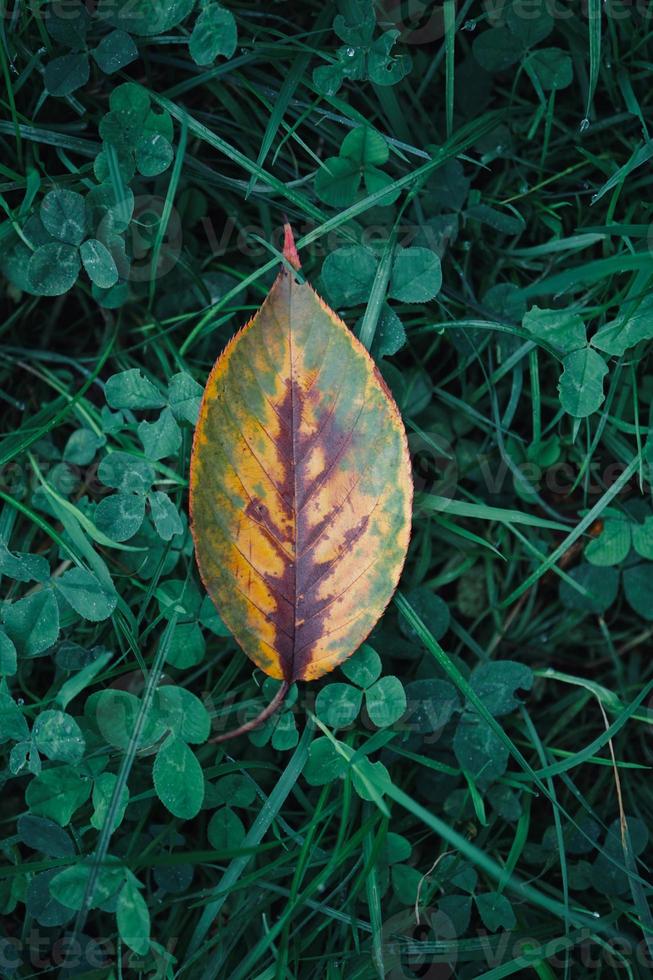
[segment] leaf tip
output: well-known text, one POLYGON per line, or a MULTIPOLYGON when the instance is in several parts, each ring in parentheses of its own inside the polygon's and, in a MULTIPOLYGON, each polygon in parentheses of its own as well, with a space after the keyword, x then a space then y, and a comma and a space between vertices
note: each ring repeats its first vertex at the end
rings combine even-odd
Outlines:
POLYGON ((284 237, 283 254, 286 259, 295 269, 299 269, 301 264, 295 243, 292 229, 288 221, 284 223, 284 237))

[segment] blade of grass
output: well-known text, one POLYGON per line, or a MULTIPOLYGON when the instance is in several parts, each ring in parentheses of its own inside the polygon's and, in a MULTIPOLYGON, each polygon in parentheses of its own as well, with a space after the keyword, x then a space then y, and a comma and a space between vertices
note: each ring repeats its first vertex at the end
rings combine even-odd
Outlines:
MULTIPOLYGON (((277 814, 293 788, 308 758, 308 751, 314 730, 313 725, 309 722, 305 727, 297 747, 267 800, 262 806, 243 843, 248 848, 259 844, 275 819, 277 814)), ((240 877, 251 859, 251 855, 233 860, 212 892, 191 938, 185 957, 184 968, 188 967, 195 962, 201 953, 201 947, 212 925, 229 895, 231 889, 240 877)))

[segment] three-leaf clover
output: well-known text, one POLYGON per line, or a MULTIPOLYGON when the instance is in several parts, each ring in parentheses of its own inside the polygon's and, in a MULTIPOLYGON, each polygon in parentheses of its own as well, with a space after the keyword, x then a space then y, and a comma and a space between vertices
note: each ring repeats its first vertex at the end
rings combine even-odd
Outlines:
POLYGON ((92 21, 85 5, 80 3, 66 3, 64 10, 61 3, 51 3, 46 10, 45 24, 50 37, 64 48, 67 52, 51 59, 45 67, 44 80, 46 90, 51 96, 62 97, 70 95, 88 82, 90 74, 90 55, 105 74, 111 74, 133 62, 138 56, 138 50, 131 36, 123 30, 118 29, 104 35, 96 45, 90 46, 88 36, 92 21))
POLYGON ((364 698, 368 717, 377 728, 389 727, 402 717, 406 709, 406 696, 400 680, 394 676, 381 677, 381 659, 369 644, 364 644, 354 655, 342 664, 341 670, 352 684, 333 682, 322 688, 316 699, 316 714, 325 724, 334 729, 344 728, 351 724, 359 714, 364 698))
POLYGON ((531 48, 545 38, 553 31, 554 23, 545 0, 537 0, 532 5, 526 17, 520 9, 519 5, 510 3, 506 5, 505 23, 482 32, 476 38, 473 45, 473 54, 478 63, 489 72, 504 71, 525 57, 531 48))
MULTIPOLYGON (((505 772, 509 755, 508 748, 477 710, 471 701, 466 701, 453 738, 454 753, 462 769, 478 786, 481 790, 485 790, 505 772)), ((471 672, 469 685, 490 714, 495 718, 508 714, 517 708, 520 703, 516 695, 517 689, 529 690, 533 682, 533 673, 527 666, 514 661, 504 660, 483 662, 471 672)))
POLYGON ((56 296, 67 292, 76 282, 82 265, 92 282, 107 289, 118 281, 118 270, 112 255, 103 243, 94 237, 89 237, 89 217, 84 196, 74 191, 60 186, 47 193, 42 200, 38 214, 26 223, 23 234, 25 239, 33 248, 27 267, 27 280, 32 292, 46 296, 56 296))
MULTIPOLYGON (((389 151, 387 142, 380 133, 368 126, 360 126, 348 133, 341 145, 338 156, 327 158, 322 164, 315 178, 315 190, 318 197, 325 203, 338 208, 347 207, 355 201, 363 183, 368 196, 392 184, 392 177, 379 169, 389 160, 389 151)), ((392 204, 400 194, 400 190, 389 190, 379 202, 384 205, 392 204)))
POLYGON ((344 44, 336 51, 336 60, 332 64, 316 68, 313 73, 314 84, 321 94, 331 97, 337 93, 345 79, 356 80, 368 79, 375 84, 385 86, 396 84, 409 73, 412 67, 411 57, 404 55, 392 56, 392 50, 401 32, 395 29, 388 30, 375 39, 376 15, 373 3, 369 0, 351 0, 344 12, 337 15, 333 23, 333 30, 344 44))
POLYGON ((562 407, 571 416, 578 419, 587 417, 597 410, 604 400, 603 382, 608 370, 605 360, 587 341, 584 323, 578 315, 570 311, 541 309, 535 306, 523 316, 522 327, 535 337, 553 348, 561 359, 563 368, 558 387, 562 407))
POLYGON ((561 581, 559 587, 560 599, 566 607, 586 612, 602 613, 610 607, 617 597, 620 581, 628 605, 645 620, 653 619, 650 596, 653 585, 653 515, 649 507, 635 500, 627 509, 605 508, 600 531, 587 543, 584 553, 585 560, 569 571, 569 576, 589 594, 583 595, 567 582, 561 581))
POLYGON ((100 122, 100 134, 105 145, 95 161, 94 168, 98 181, 103 182, 110 178, 109 147, 115 152, 121 175, 124 181, 130 182, 136 170, 145 177, 157 176, 168 168, 173 158, 172 138, 173 128, 172 120, 167 111, 156 112, 152 110, 150 96, 144 87, 132 82, 127 82, 112 90, 109 103, 110 108, 100 122))
POLYGON ((43 557, 11 552, 0 542, 0 575, 9 575, 22 582, 37 581, 38 587, 21 598, 5 603, 2 609, 3 626, 0 630, 0 676, 12 676, 17 670, 17 654, 29 658, 41 656, 54 645, 59 635, 61 616, 69 607, 82 618, 92 622, 104 621, 113 613, 118 601, 117 594, 110 582, 100 580, 95 573, 80 565, 66 570, 59 574, 51 575, 48 562, 43 557))

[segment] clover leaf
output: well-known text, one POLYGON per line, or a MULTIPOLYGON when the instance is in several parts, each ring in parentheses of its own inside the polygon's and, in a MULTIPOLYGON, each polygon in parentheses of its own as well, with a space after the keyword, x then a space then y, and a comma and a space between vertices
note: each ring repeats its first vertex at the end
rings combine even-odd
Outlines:
MULTIPOLYGON (((337 157, 330 157, 323 162, 315 180, 315 191, 320 200, 334 207, 347 207, 357 199, 361 185, 364 184, 367 194, 372 194, 392 184, 392 178, 379 169, 389 158, 389 150, 385 139, 376 131, 368 126, 361 126, 351 131, 344 139, 337 157)), ((380 203, 388 205, 394 202, 401 193, 397 189, 383 196, 380 203)))
POLYGON ((351 0, 335 18, 333 24, 334 33, 346 44, 337 49, 334 63, 316 68, 313 73, 313 82, 320 93, 326 96, 336 95, 346 78, 355 81, 368 79, 378 85, 385 86, 396 84, 409 73, 412 67, 412 59, 406 55, 393 55, 392 50, 401 32, 395 29, 384 32, 374 40, 376 21, 374 6, 371 0, 351 0))

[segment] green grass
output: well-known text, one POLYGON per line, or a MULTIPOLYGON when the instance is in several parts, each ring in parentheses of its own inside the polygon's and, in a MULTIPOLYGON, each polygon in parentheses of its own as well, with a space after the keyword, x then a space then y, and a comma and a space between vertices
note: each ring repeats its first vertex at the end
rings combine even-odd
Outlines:
POLYGON ((99 4, 108 20, 70 4, 13 5, 0 22, 0 403, 0 787, 0 977, 30 977, 48 973, 64 938, 81 942, 76 976, 365 980, 378 977, 648 977, 653 954, 649 872, 653 595, 651 166, 650 119, 653 37, 642 5, 547 6, 517 1, 427 4, 417 23, 392 3, 284 4, 209 4, 168 0, 129 20, 125 4, 99 4), (411 546, 399 590, 367 644, 335 675, 293 690, 285 708, 265 728, 218 747, 208 740, 269 701, 276 686, 253 669, 204 595, 194 561, 187 517, 188 465, 199 393, 223 344, 259 307, 276 273, 284 219, 293 223, 305 274, 371 350, 400 407, 409 437, 416 489, 411 546))

